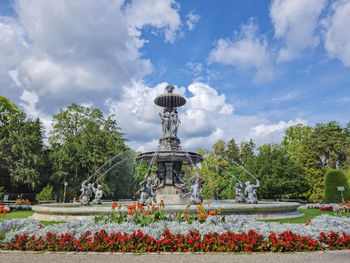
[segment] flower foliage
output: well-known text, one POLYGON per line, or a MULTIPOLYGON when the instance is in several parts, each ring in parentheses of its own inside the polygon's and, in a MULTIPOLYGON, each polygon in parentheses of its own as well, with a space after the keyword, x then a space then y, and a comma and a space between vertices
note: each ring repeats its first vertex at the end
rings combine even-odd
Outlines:
POLYGON ((196 251, 209 252, 250 252, 263 251, 282 252, 305 251, 314 251, 323 250, 325 246, 331 249, 350 249, 350 236, 344 233, 341 235, 333 232, 328 235, 321 233, 319 239, 314 240, 310 237, 302 236, 289 231, 284 232, 278 235, 273 232, 267 238, 253 230, 241 233, 228 232, 220 234, 216 233, 207 233, 201 237, 198 230, 190 231, 186 234, 173 234, 168 230, 164 230, 161 238, 156 239, 146 234, 139 230, 131 234, 118 232, 108 234, 104 229, 91 235, 91 231, 87 231, 79 238, 74 238, 74 236, 68 233, 58 235, 54 233, 47 232, 45 236, 36 237, 35 235, 29 236, 26 234, 20 235, 16 235, 14 241, 5 245, 5 249, 14 250, 33 250, 38 251, 42 250, 55 251, 89 251, 136 252, 192 252, 196 251))
MULTIPOLYGON (((205 210, 203 205, 197 205, 197 209, 195 214, 190 214, 190 205, 188 205, 184 211, 170 214, 166 215, 164 209, 164 203, 162 199, 159 206, 147 205, 149 206, 142 206, 140 202, 135 202, 131 205, 125 205, 127 212, 122 211, 122 206, 115 201, 112 205, 113 212, 111 216, 112 217, 98 216, 95 217, 95 222, 105 221, 110 221, 116 223, 121 224, 125 222, 132 222, 138 225, 145 226, 157 222, 165 222, 169 221, 186 222, 190 224, 196 221, 200 223, 205 223, 209 217, 212 224, 218 224, 217 218, 214 218, 215 215, 220 214, 221 210, 218 209, 209 211, 205 210), (116 212, 116 208, 118 209, 116 212)), ((224 222, 225 216, 220 219, 224 222)), ((210 203, 208 203, 209 208, 210 203)))

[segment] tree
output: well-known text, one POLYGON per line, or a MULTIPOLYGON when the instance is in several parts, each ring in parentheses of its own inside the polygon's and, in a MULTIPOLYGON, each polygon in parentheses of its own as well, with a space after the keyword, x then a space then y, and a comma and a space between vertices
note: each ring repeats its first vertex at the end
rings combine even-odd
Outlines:
POLYGON ((301 167, 297 165, 282 147, 276 144, 265 144, 258 148, 259 153, 256 158, 255 168, 256 176, 261 181, 261 186, 258 193, 261 198, 269 198, 267 199, 286 197, 291 198, 300 197, 307 188, 307 185, 304 180, 301 167))
POLYGON ((236 143, 234 139, 232 139, 226 143, 226 146, 227 150, 225 151, 225 155, 226 159, 227 159, 231 162, 235 162, 240 163, 240 149, 238 145, 236 143))
POLYGON ((43 145, 43 133, 39 118, 35 120, 28 119, 23 111, 19 110, 17 106, 8 99, 0 96, 0 169, 1 175, 0 183, 5 186, 10 191, 31 191, 41 184, 42 179, 40 175, 40 172, 44 165, 43 160, 45 161, 43 145))
MULTIPOLYGON (((67 196, 77 195, 80 189, 80 183, 84 180, 108 160, 114 156, 129 149, 125 144, 126 140, 117 125, 116 121, 111 118, 114 116, 109 116, 105 119, 100 109, 84 107, 73 103, 64 110, 53 116, 53 129, 50 134, 49 141, 51 149, 50 155, 50 159, 53 164, 54 172, 50 178, 50 182, 54 184, 54 188, 62 192, 64 181, 68 181, 70 187, 67 191, 67 196)), ((99 183, 103 184, 105 196, 114 197, 118 189, 123 187, 120 183, 123 179, 121 175, 117 174, 113 174, 114 179, 110 181, 111 177, 101 179, 99 183)))
POLYGON ((53 186, 50 186, 49 184, 43 188, 39 194, 37 194, 35 199, 38 201, 48 200, 52 200, 53 196, 53 186))
POLYGON ((344 169, 348 168, 350 163, 350 125, 344 128, 335 122, 331 122, 324 124, 316 124, 315 128, 301 125, 291 126, 286 132, 282 145, 288 153, 297 163, 303 170, 304 176, 310 187, 305 196, 310 199, 321 199, 324 194, 324 176, 327 171, 331 169, 343 168, 344 169))

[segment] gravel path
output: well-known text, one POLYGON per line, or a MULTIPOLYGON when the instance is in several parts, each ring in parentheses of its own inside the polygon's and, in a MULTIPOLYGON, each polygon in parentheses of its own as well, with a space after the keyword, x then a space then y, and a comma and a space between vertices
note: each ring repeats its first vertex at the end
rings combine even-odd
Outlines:
POLYGON ((54 263, 77 263, 81 262, 85 263, 94 262, 101 262, 105 263, 114 262, 125 262, 129 263, 138 262, 147 263, 152 262, 179 263, 184 262, 199 263, 212 263, 216 262, 221 263, 233 263, 238 262, 242 263, 269 262, 276 262, 289 263, 294 262, 301 263, 305 262, 310 263, 344 263, 350 263, 350 250, 340 250, 338 251, 334 251, 303 253, 305 252, 287 254, 277 253, 264 253, 242 254, 234 254, 222 253, 218 254, 180 253, 142 254, 98 253, 43 253, 8 251, 0 251, 0 263, 10 263, 14 262, 19 263, 47 263, 45 262, 54 263))

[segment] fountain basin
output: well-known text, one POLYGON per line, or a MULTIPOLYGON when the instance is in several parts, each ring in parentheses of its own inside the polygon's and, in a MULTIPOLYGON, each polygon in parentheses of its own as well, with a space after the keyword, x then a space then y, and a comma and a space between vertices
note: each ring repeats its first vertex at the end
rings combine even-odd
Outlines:
POLYGON ((199 154, 194 152, 178 151, 159 151, 155 152, 147 152, 139 154, 136 159, 137 162, 141 162, 149 165, 156 154, 156 162, 180 162, 180 161, 185 165, 189 165, 199 163, 204 161, 203 157, 199 154))
MULTIPOLYGON (((276 219, 298 217, 304 215, 296 210, 301 205, 296 202, 266 202, 262 201, 257 204, 244 204, 236 203, 232 200, 211 200, 209 208, 206 204, 206 200, 203 204, 204 209, 208 210, 221 209, 221 214, 230 215, 246 215, 250 218, 261 219, 276 219)), ((112 211, 111 207, 112 203, 108 203, 96 206, 80 206, 80 204, 64 203, 59 203, 55 204, 45 204, 32 206, 35 213, 30 217, 36 220, 45 221, 73 221, 87 219, 85 218, 101 215, 111 215, 112 211)), ((171 205, 165 205, 164 209, 166 213, 182 212, 186 209, 187 205, 181 204, 175 204, 171 205)), ((133 202, 117 202, 122 205, 121 211, 125 213, 128 211, 125 205, 131 205, 133 202)), ((197 209, 197 205, 191 205, 189 209, 189 213, 196 213, 197 209)))

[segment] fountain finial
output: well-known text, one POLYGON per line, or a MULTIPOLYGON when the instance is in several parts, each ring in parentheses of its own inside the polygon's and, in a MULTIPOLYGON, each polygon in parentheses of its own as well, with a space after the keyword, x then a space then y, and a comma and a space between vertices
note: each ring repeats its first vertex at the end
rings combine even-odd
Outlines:
POLYGON ((168 93, 173 93, 174 87, 174 86, 170 84, 168 85, 167 86, 165 89, 168 93))

